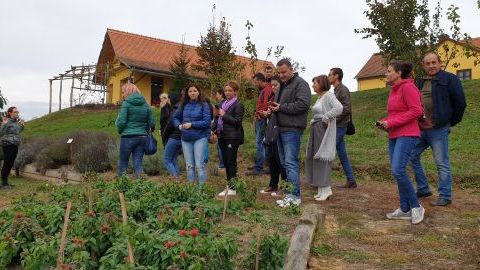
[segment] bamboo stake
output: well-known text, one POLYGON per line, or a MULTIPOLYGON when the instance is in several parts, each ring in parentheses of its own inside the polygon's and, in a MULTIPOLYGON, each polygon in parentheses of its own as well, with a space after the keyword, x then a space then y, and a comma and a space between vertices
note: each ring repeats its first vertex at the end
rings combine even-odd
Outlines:
POLYGON ((260 252, 260 247, 261 229, 260 224, 257 224, 256 233, 256 249, 255 266, 255 270, 259 270, 259 266, 260 252))
POLYGON ((57 269, 61 269, 61 267, 63 264, 64 251, 66 242, 66 237, 69 221, 69 219, 71 208, 72 203, 69 201, 67 204, 66 213, 65 213, 63 229, 62 230, 61 239, 57 261, 57 269))
POLYGON ((229 187, 227 183, 226 189, 226 193, 224 197, 224 201, 223 216, 222 221, 224 221, 226 217, 227 204, 228 200, 228 193, 229 187))
MULTIPOLYGON (((123 193, 119 192, 119 196, 121 205, 122 217, 124 226, 125 225, 127 225, 128 219, 125 201, 123 193)), ((127 238, 128 257, 128 262, 132 263, 132 264, 134 263, 133 250, 130 243, 128 239, 127 238)))

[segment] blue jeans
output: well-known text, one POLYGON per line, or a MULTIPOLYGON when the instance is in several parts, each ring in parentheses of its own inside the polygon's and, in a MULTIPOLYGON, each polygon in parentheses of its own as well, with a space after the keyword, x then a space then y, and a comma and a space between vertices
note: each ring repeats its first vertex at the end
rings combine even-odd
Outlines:
POLYGON ((438 184, 438 192, 440 198, 451 200, 452 192, 452 176, 449 162, 448 147, 448 138, 450 127, 448 124, 447 126, 436 129, 429 129, 421 131, 421 136, 413 151, 411 160, 411 165, 415 173, 415 177, 417 185, 417 190, 419 194, 431 192, 428 184, 428 180, 426 176, 420 160, 421 155, 428 147, 432 148, 433 155, 436 165, 439 179, 438 184))
POLYGON ((353 170, 346 151, 345 141, 344 139, 347 129, 346 127, 337 127, 336 132, 336 150, 341 163, 342 167, 347 178, 347 181, 350 182, 355 183, 355 179, 353 174, 353 170))
POLYGON ((133 166, 134 172, 138 179, 143 172, 142 164, 144 153, 144 146, 147 140, 147 136, 137 136, 133 137, 122 137, 120 144, 120 153, 118 171, 118 175, 121 176, 126 172, 128 165, 130 155, 132 155, 133 166))
POLYGON ((220 144, 218 142, 217 144, 217 149, 219 164, 219 168, 225 168, 223 156, 222 152, 220 148, 220 144))
POLYGON ((404 212, 408 212, 410 209, 415 208, 420 206, 416 195, 414 187, 406 171, 406 167, 412 155, 412 151, 419 138, 413 137, 400 137, 398 138, 389 140, 389 152, 391 164, 391 171, 393 175, 397 182, 400 200, 400 209, 404 212))
POLYGON ((265 120, 263 119, 259 119, 261 120, 256 120, 255 124, 256 142, 256 153, 255 166, 255 170, 260 171, 262 171, 265 160, 265 147, 263 141, 264 141, 265 133, 265 120))
POLYGON ((285 168, 287 177, 287 181, 294 185, 294 191, 290 194, 300 198, 300 165, 299 154, 301 141, 301 137, 302 133, 293 131, 287 131, 279 133, 279 138, 277 142, 279 154, 281 165, 285 168))
POLYGON ((168 172, 171 176, 178 177, 179 175, 179 168, 177 162, 178 155, 179 155, 182 148, 182 145, 181 140, 170 138, 169 138, 165 146, 164 153, 164 164, 168 172))
POLYGON ((201 186, 205 183, 207 175, 206 174, 206 165, 205 161, 206 159, 205 154, 208 153, 208 138, 207 137, 192 141, 182 141, 182 146, 185 162, 186 164, 187 178, 189 182, 193 182, 195 179, 195 172, 197 172, 199 183, 201 186))

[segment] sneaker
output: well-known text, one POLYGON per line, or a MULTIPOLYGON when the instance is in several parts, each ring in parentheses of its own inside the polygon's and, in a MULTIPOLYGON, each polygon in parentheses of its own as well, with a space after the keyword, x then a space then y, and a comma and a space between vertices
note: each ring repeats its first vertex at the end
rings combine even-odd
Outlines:
POLYGON ((282 192, 278 191, 276 192, 274 192, 270 193, 272 197, 277 197, 281 196, 282 192))
POLYGON ((343 185, 337 185, 338 188, 357 188, 357 186, 356 182, 352 182, 348 181, 343 185))
POLYGON ((221 197, 226 196, 236 196, 236 191, 232 189, 226 189, 224 190, 217 195, 221 197))
POLYGON ((318 197, 319 198, 323 196, 324 189, 322 188, 318 188, 318 193, 315 195, 314 196, 315 201, 318 197))
POLYGON ((394 211, 394 212, 386 214, 387 219, 393 219, 408 220, 412 219, 412 211, 404 212, 399 208, 394 211))
POLYGON ((432 196, 432 192, 429 191, 424 193, 421 193, 417 191, 416 194, 417 198, 421 198, 426 197, 424 198, 432 196))
POLYGON ((263 171, 258 171, 254 169, 252 170, 250 170, 245 173, 245 175, 250 176, 260 175, 264 175, 263 171))
POLYGON ((268 188, 260 190, 260 193, 263 194, 275 192, 278 190, 276 188, 268 187, 268 188))
POLYGON ((301 199, 293 196, 289 196, 287 195, 282 201, 281 199, 279 204, 277 200, 277 204, 278 203, 280 207, 285 208, 283 207, 287 207, 293 204, 299 206, 301 203, 301 199))
POLYGON ((0 188, 3 189, 11 190, 13 187, 12 185, 8 184, 4 184, 3 186, 2 184, 0 188))
POLYGON ((446 206, 450 204, 451 204, 451 200, 443 198, 438 198, 436 201, 431 203, 432 206, 446 206))
POLYGON ((332 192, 331 187, 324 187, 326 188, 322 188, 321 196, 320 196, 314 199, 317 201, 324 201, 328 200, 333 193, 332 192))
POLYGON ((424 218, 425 210, 422 206, 418 206, 420 207, 412 208, 411 211, 412 224, 419 224, 424 218))

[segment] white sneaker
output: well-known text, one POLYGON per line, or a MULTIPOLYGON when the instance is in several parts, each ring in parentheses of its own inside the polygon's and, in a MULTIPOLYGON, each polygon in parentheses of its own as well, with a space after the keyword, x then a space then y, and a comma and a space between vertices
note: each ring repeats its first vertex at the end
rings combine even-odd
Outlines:
POLYGON ((325 201, 329 199, 329 198, 333 193, 330 186, 322 188, 322 189, 321 193, 319 197, 315 198, 316 201, 325 201))
POLYGON ((318 187, 318 191, 316 195, 314 195, 314 199, 316 200, 318 198, 322 197, 322 196, 324 192, 324 188, 320 187, 318 187))
POLYGON ((414 208, 411 209, 411 214, 412 224, 419 224, 424 219, 425 209, 421 206, 414 208))
POLYGON ((222 197, 226 195, 229 196, 236 196, 236 191, 232 189, 226 189, 224 190, 217 195, 221 197, 222 197))
POLYGON ((293 196, 288 196, 288 195, 282 200, 281 200, 277 201, 277 205, 278 203, 280 207, 287 207, 291 205, 292 204, 299 206, 301 203, 301 199, 293 196), (280 203, 278 202, 280 201, 280 203))
POLYGON ((399 208, 394 211, 394 212, 386 214, 387 219, 393 219, 408 220, 412 219, 412 211, 404 212, 399 208))

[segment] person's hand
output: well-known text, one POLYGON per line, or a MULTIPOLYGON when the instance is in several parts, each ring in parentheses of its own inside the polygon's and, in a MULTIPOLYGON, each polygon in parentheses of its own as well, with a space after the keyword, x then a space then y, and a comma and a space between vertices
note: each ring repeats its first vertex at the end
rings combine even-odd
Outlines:
POLYGON ((222 109, 219 109, 218 112, 219 115, 223 117, 225 113, 226 112, 222 109))
POLYGON ((25 125, 24 120, 20 120, 18 123, 21 128, 24 128, 25 125))
POLYGON ((271 111, 278 112, 280 108, 280 104, 276 102, 271 102, 269 106, 269 108, 271 111))
POLYGON ((182 128, 185 129, 189 129, 193 126, 192 125, 191 123, 186 123, 182 125, 182 128))
POLYGON ((388 125, 387 121, 379 121, 377 122, 381 125, 377 126, 381 129, 388 130, 388 125))
POLYGON ((269 113, 267 112, 269 111, 262 111, 261 110, 260 115, 262 118, 267 118, 269 113))
POLYGON ((8 118, 4 116, 2 118, 2 124, 4 124, 8 123, 8 118))

